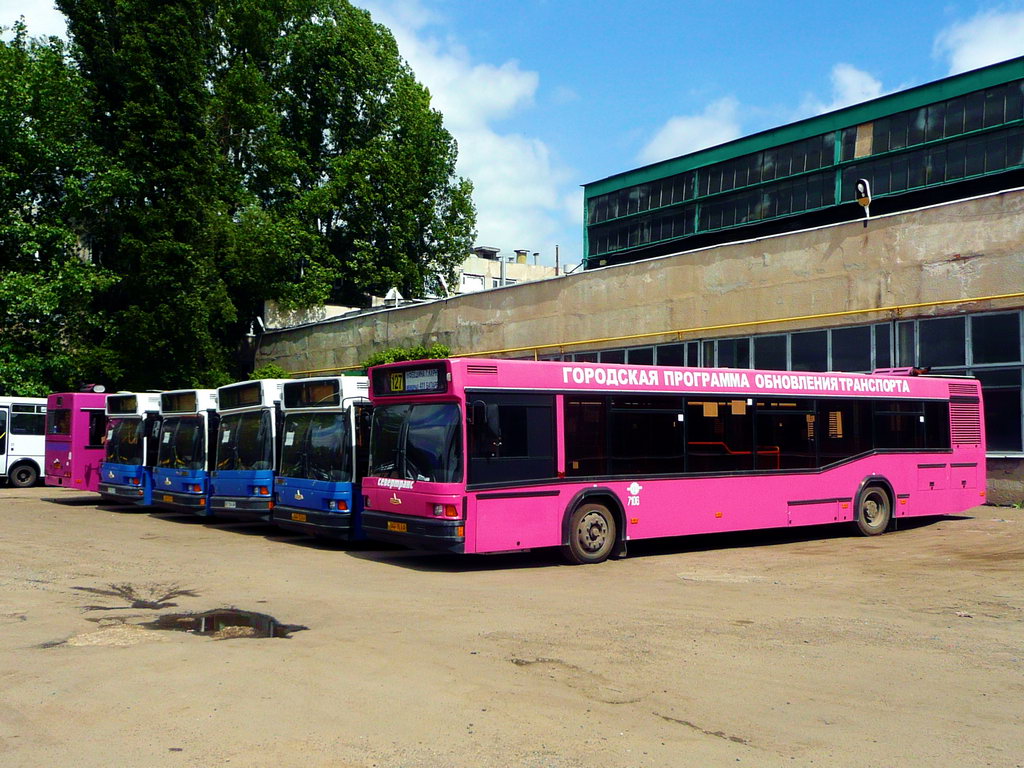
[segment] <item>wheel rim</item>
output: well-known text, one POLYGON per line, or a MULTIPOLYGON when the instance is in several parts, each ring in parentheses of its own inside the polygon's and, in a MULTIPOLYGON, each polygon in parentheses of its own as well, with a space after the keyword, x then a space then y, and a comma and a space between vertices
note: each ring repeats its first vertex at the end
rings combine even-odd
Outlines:
POLYGON ((15 478, 16 482, 23 484, 27 483, 32 477, 32 470, 22 467, 15 471, 15 478))
POLYGON ((883 524, 887 518, 888 510, 886 502, 877 494, 872 493, 866 497, 862 505, 862 516, 865 524, 872 528, 876 528, 883 524))
POLYGON ((599 552, 606 546, 609 539, 609 528, 607 519, 600 513, 594 511, 586 514, 582 517, 577 528, 577 539, 582 549, 589 553, 599 552))

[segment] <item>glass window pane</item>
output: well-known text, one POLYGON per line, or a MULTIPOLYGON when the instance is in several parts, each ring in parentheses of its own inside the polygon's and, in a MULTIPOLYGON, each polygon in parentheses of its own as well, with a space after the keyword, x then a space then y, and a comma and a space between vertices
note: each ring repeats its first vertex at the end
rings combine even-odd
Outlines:
POLYGON ((696 367, 700 365, 700 342, 686 342, 686 365, 692 367, 696 367))
POLYGON ((820 454, 819 465, 824 466, 862 454, 872 450, 871 402, 866 400, 839 400, 823 399, 818 401, 819 449, 820 454))
POLYGON ((607 458, 606 409, 605 398, 601 396, 590 397, 566 397, 564 405, 565 456, 567 476, 606 475, 607 458))
POLYGON ((972 372, 982 383, 986 437, 986 450, 991 451, 1022 451, 1022 441, 1021 369, 1008 370, 976 370, 972 372))
POLYGON ((930 105, 927 110, 927 119, 925 137, 927 141, 941 139, 943 135, 946 107, 944 102, 930 105))
POLYGON ((731 368, 750 368, 749 349, 749 339, 744 338, 742 339, 730 339, 718 341, 718 351, 717 366, 731 368))
POLYGON ((783 335, 758 336, 753 339, 754 347, 754 367, 759 369, 776 370, 787 370, 787 337, 783 335))
POLYGON ((657 347, 657 364, 665 366, 687 366, 685 353, 687 344, 681 343, 679 344, 662 345, 657 347))
POLYGON ((985 166, 985 143, 983 139, 979 138, 969 140, 966 146, 966 163, 965 172, 967 176, 973 176, 983 174, 985 166))
POLYGON ((746 406, 746 401, 723 398, 701 397, 686 402, 687 453, 687 472, 712 472, 749 470, 753 468, 752 439, 752 408, 746 406))
POLYGON ((684 423, 679 419, 682 412, 682 398, 676 397, 625 396, 612 398, 609 422, 610 475, 682 473, 684 469, 684 423))
POLYGON ((809 400, 796 400, 778 401, 757 399, 756 404, 756 434, 755 469, 793 469, 815 467, 817 462, 816 449, 814 401, 809 400))
POLYGON ((979 91, 966 95, 965 118, 965 132, 979 130, 982 126, 985 99, 984 92, 979 91))
POLYGON ((902 321, 897 324, 897 367, 911 367, 917 365, 917 360, 915 340, 915 325, 914 321, 902 321))
POLYGON ((972 363, 989 363, 1018 362, 1021 354, 1020 314, 1016 312, 1004 314, 971 316, 971 337, 972 363))
POLYGON ((795 371, 828 371, 827 350, 827 331, 816 331, 795 333, 791 334, 791 369, 795 371))
POLYGON ((923 407, 920 402, 874 401, 875 415, 874 419, 875 433, 875 447, 879 449, 910 449, 923 447, 924 438, 923 407))
POLYGON ((605 350, 600 352, 600 363, 625 363, 625 350, 605 350))
POLYGON ((927 109, 923 107, 909 113, 910 119, 908 133, 908 146, 916 145, 924 141, 925 130, 927 119, 927 109))
POLYGON ((638 365, 654 365, 654 351, 653 347, 645 347, 643 348, 635 348, 627 350, 627 360, 629 364, 638 365))
POLYGON ((944 124, 944 136, 948 137, 958 135, 963 132, 965 102, 963 98, 955 98, 947 102, 946 107, 946 112, 944 124))
POLYGON ((832 329, 832 361, 831 370, 837 371, 860 372, 867 372, 872 369, 871 360, 871 326, 866 326, 857 327, 832 329))
POLYGON ((705 341, 703 343, 702 358, 701 365, 705 367, 715 367, 716 363, 714 341, 705 341))
POLYGON ((983 123, 985 127, 989 127, 1001 124, 1004 120, 1005 108, 1005 86, 1000 86, 986 90, 985 95, 984 116, 983 123))
POLYGON ((952 366, 965 364, 965 317, 951 317, 919 321, 918 336, 919 349, 918 360, 921 367, 952 366))
POLYGON ((874 368, 887 368, 892 367, 891 342, 891 327, 887 324, 883 324, 874 326, 874 342, 875 346, 874 355, 874 368))

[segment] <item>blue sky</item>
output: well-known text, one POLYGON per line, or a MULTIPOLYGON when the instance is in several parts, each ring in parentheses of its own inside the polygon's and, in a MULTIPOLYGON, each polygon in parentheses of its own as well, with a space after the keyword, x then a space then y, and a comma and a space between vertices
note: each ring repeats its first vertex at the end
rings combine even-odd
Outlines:
MULTIPOLYGON (((506 255, 519 248, 541 253, 542 263, 553 263, 557 243, 563 264, 579 261, 582 249, 582 184, 645 164, 1024 53, 1024 0, 957 2, 894 1, 764 3, 751 0, 658 0, 619 2, 568 0, 356 0, 394 31, 404 56, 427 87, 460 146, 460 172, 475 182, 480 244, 499 247, 506 255)), ((50 2, 0 1, 0 24, 8 25, 22 13, 32 34, 63 33, 61 21, 50 2)))

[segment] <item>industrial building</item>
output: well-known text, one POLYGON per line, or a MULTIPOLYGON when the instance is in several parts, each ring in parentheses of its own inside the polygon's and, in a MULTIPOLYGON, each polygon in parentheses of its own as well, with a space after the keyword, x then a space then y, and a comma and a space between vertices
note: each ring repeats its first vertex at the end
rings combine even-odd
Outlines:
POLYGON ((267 333, 262 339, 259 361, 273 360, 300 375, 354 366, 380 346, 444 342, 458 355, 488 355, 631 363, 866 372, 878 367, 909 366, 979 377, 985 391, 991 499, 998 501, 1024 501, 1024 332, 1024 58, 1017 58, 587 184, 584 269, 575 274, 267 333), (871 183, 870 219, 855 199, 860 178, 871 183))

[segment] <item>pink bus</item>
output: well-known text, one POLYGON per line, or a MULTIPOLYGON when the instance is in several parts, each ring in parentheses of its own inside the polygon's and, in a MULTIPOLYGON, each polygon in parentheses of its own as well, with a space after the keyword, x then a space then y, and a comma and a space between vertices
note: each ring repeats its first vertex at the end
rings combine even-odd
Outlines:
POLYGON ((52 393, 47 400, 46 434, 45 441, 45 483, 49 486, 71 487, 77 490, 98 492, 99 466, 104 458, 104 445, 106 418, 104 413, 106 394, 99 392, 52 393))
POLYGON ((881 534, 902 517, 959 513, 985 501, 985 457, 980 384, 973 378, 915 376, 912 370, 892 370, 868 375, 497 360, 453 359, 383 365, 371 370, 371 397, 374 407, 369 473, 362 484, 365 501, 363 528, 370 538, 460 553, 486 553, 558 546, 571 563, 594 563, 624 552, 630 540, 849 521, 865 535, 881 534))

